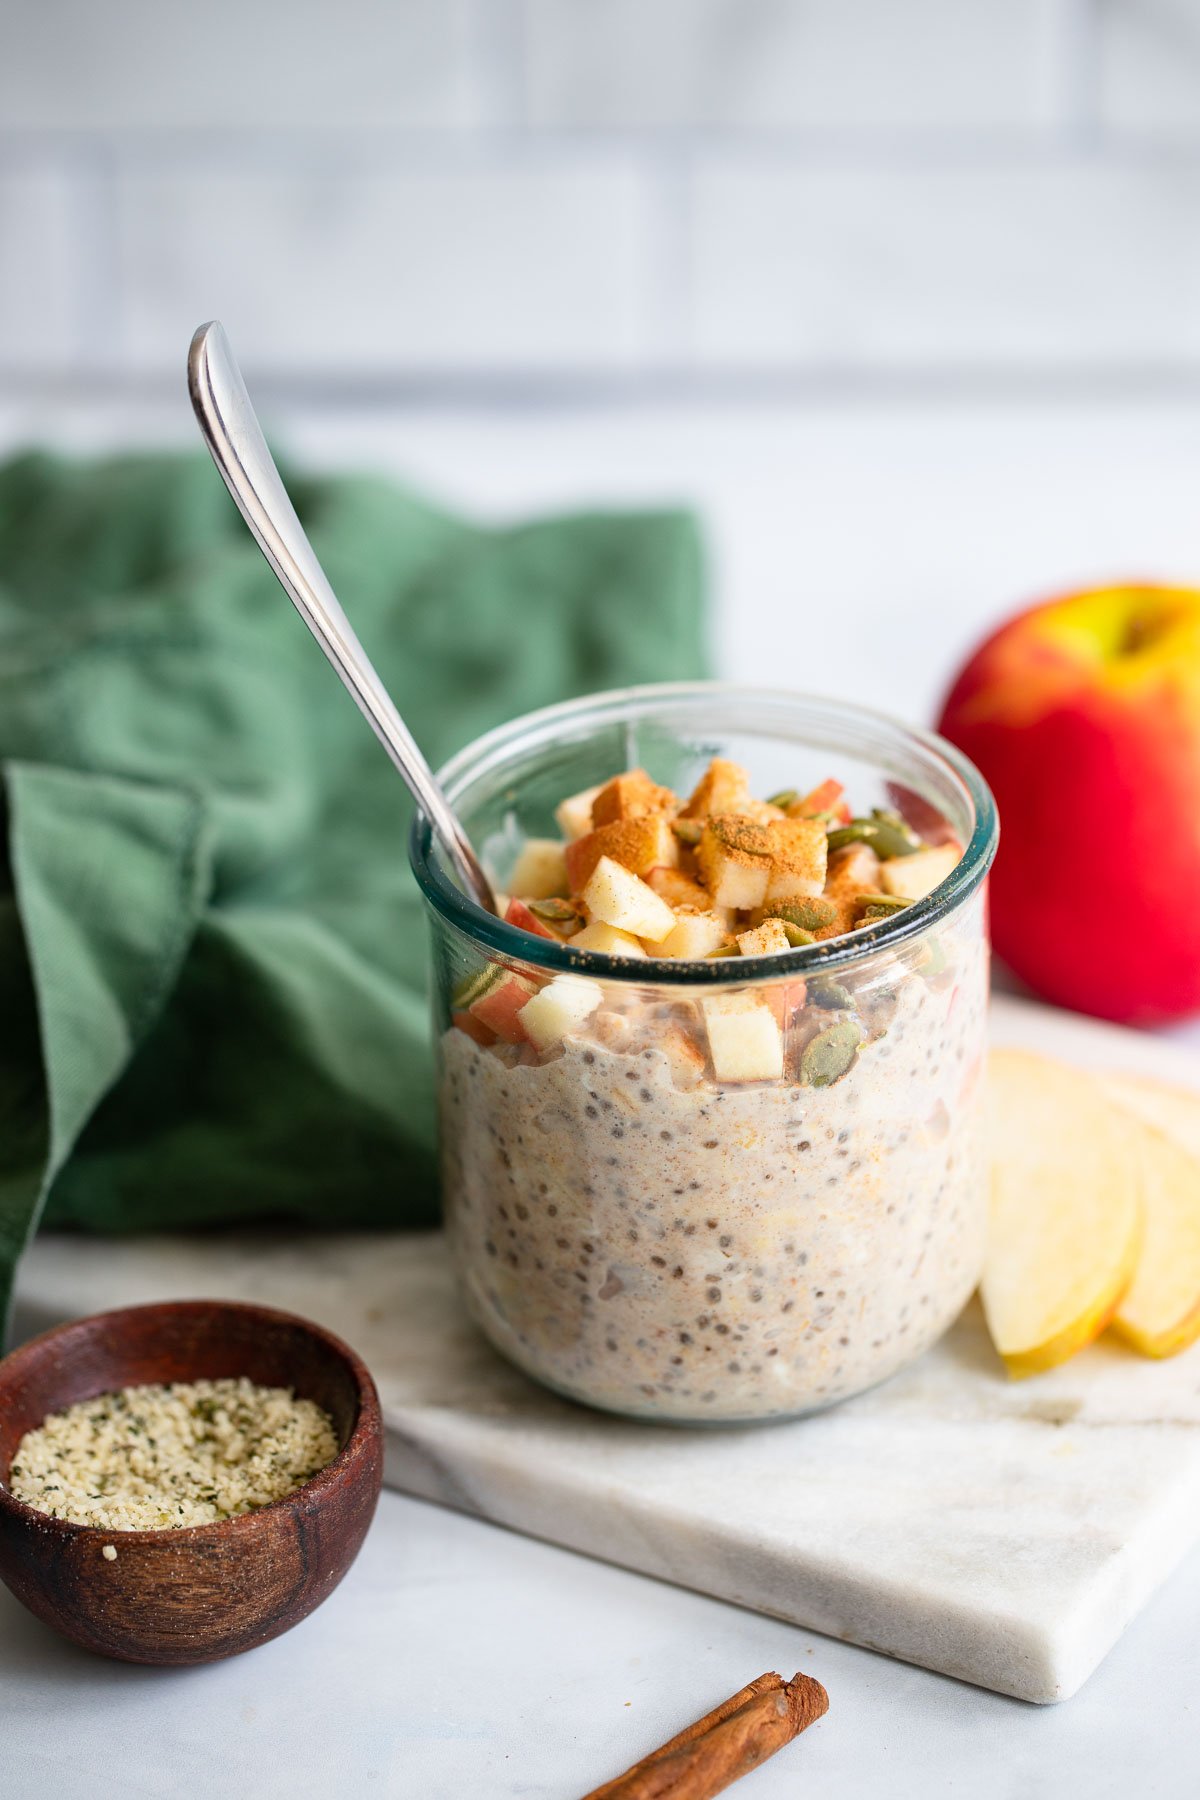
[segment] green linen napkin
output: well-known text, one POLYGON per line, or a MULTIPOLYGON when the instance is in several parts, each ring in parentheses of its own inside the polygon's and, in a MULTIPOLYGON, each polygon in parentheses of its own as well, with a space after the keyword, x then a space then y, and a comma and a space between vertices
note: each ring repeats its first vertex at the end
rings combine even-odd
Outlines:
MULTIPOLYGON (((39 1222, 107 1231, 191 1228, 276 1216, 332 1225, 416 1226, 436 1217, 433 1092, 425 993, 425 928, 406 857, 408 793, 273 579, 207 458, 134 455, 82 465, 29 453, 0 466, 0 758, 5 816, 0 853, 0 1329, 17 1259, 39 1222)), ((494 529, 468 523, 378 479, 292 476, 288 482, 316 550, 413 732, 434 765, 481 731, 532 707, 625 682, 689 677, 702 672, 701 564, 695 524, 686 513, 583 514, 494 529)))

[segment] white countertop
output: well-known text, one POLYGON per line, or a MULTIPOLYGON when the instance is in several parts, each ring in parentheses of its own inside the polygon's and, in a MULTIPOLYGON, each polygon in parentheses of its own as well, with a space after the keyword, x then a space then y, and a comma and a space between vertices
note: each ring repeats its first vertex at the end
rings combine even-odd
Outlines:
POLYGON ((404 1800, 576 1800, 763 1670, 803 1668, 823 1681, 832 1697, 828 1718, 731 1792, 749 1800, 1059 1800, 1072 1793, 1098 1800, 1194 1800, 1200 1768, 1200 1698, 1195 1683, 1200 1554, 1183 1567, 1076 1698, 1060 1708, 1032 1708, 387 1492, 358 1564, 323 1608, 289 1635, 244 1657, 201 1670, 148 1670, 101 1661, 57 1639, 0 1589, 0 1742, 5 1800, 200 1800, 295 1800, 296 1795, 382 1795, 404 1800))
MULTIPOLYGON (((1194 1683, 1200 1554, 1183 1566, 1073 1701, 1039 1710, 388 1493, 358 1565, 323 1610, 279 1643, 206 1671, 151 1671, 104 1663, 60 1643, 0 1589, 0 1787, 13 1800, 238 1794, 251 1800, 362 1789, 413 1800, 574 1800, 763 1670, 805 1668, 828 1685, 832 1712, 805 1737, 733 1791, 752 1800, 804 1793, 830 1800, 970 1795, 970 1800, 1045 1800, 1067 1794, 1189 1800, 1200 1790, 1200 1697, 1194 1683)), ((760 670, 766 645, 781 683, 843 693, 915 717, 927 716, 954 659, 1003 611, 1060 585, 1129 574, 1200 577, 1200 409, 1108 401, 1053 408, 998 404, 785 409, 343 415, 275 409, 275 435, 307 457, 382 465, 493 517, 578 502, 695 498, 707 516, 722 595, 714 633, 721 673, 743 679, 760 670)), ((66 401, 0 410, 0 446, 33 437, 84 449, 152 438, 193 442, 181 395, 180 407, 81 407, 66 401)))

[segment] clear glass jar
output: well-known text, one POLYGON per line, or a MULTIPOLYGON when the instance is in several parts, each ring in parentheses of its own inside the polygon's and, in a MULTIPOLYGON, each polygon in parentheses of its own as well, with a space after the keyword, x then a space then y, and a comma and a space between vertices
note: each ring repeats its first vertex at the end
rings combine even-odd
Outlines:
POLYGON ((483 912, 454 885, 421 818, 414 825, 411 857, 431 914, 443 1184, 451 1248, 470 1314, 505 1357, 557 1393, 622 1414, 687 1423, 748 1422, 806 1414, 876 1384, 916 1357, 948 1328, 975 1287, 981 1270, 987 1199, 983 1111, 987 977, 986 877, 998 836, 993 801, 977 772, 947 743, 866 711, 811 697, 709 683, 638 688, 590 697, 523 717, 465 748, 441 773, 452 803, 502 881, 523 837, 554 835, 553 809, 561 799, 635 765, 685 795, 714 754, 745 764, 757 795, 839 778, 856 813, 878 804, 905 810, 925 836, 944 828, 966 847, 957 869, 934 893, 881 923, 782 955, 701 962, 629 961, 534 937, 483 912), (603 996, 577 1030, 544 1055, 527 1043, 476 1043, 462 999, 489 965, 501 969, 516 1002, 562 974, 599 983, 603 996), (782 1028, 784 1066, 778 1079, 717 1082, 706 1052, 706 1027, 732 994, 767 1004, 782 1028))

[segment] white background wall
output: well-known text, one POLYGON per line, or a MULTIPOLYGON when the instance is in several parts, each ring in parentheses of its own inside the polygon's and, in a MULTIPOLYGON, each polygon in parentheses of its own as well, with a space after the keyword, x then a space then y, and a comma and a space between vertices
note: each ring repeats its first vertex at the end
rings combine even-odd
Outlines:
POLYGON ((0 0, 0 397, 63 389, 173 391, 192 326, 219 312, 251 371, 281 392, 367 398, 728 391, 769 396, 810 389, 1099 384, 1177 391, 1200 377, 1200 0, 289 0, 0 0))

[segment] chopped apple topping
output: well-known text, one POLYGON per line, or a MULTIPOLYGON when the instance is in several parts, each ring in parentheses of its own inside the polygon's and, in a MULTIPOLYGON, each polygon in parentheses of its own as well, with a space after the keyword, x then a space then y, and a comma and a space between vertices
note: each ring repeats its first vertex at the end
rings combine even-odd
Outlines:
POLYGON ((597 785, 584 790, 563 800, 555 810, 555 819, 565 839, 571 841, 587 834, 593 827, 592 809, 595 799, 601 791, 601 786, 597 785))
POLYGON ((697 867, 714 904, 741 910, 750 910, 763 905, 772 871, 771 844, 768 829, 733 813, 709 816, 696 852, 697 867))
POLYGON ((681 909, 676 913, 674 927, 664 939, 654 947, 654 954, 671 959, 698 960, 708 957, 727 941, 728 933, 725 921, 721 915, 712 911, 690 911, 681 909))
POLYGON ((828 838, 824 824, 818 820, 784 818, 773 822, 767 827, 772 863, 766 898, 771 901, 820 896, 823 890, 826 876, 828 838))
POLYGON ((510 882, 513 894, 526 901, 565 895, 569 889, 564 846, 560 842, 548 839, 531 838, 526 840, 511 873, 510 882))
POLYGON ((577 893, 583 889, 601 857, 610 857, 641 877, 652 869, 677 863, 679 858, 679 845, 667 819, 661 815, 646 815, 641 817, 620 820, 599 827, 565 847, 566 863, 572 890, 577 893))
POLYGON ((597 982, 576 975, 562 975, 556 977, 522 1008, 518 1019, 529 1041, 540 1051, 545 1052, 581 1026, 600 1007, 604 992, 597 982))
POLYGON ((779 1079, 783 1073, 783 1042, 780 1027, 771 1009, 756 995, 743 992, 714 996, 701 1002, 715 1077, 720 1081, 737 1082, 779 1079))
POLYGON ((680 815, 685 819, 702 819, 715 814, 732 814, 742 812, 751 798, 747 772, 740 765, 721 758, 714 758, 680 815))
POLYGON ((621 955, 637 958, 645 958, 646 952, 636 936, 596 919, 587 925, 571 939, 571 948, 593 951, 613 955, 621 955))
POLYGON ((885 893, 914 902, 928 895, 950 875, 961 859, 956 845, 949 845, 919 850, 914 853, 882 862, 880 866, 880 885, 885 893))
POLYGON ((596 827, 621 820, 656 814, 673 815, 678 809, 678 797, 668 788, 655 784, 644 770, 636 769, 618 776, 601 788, 592 803, 591 822, 596 827))
POLYGON ((660 943, 673 929, 676 922, 674 912, 647 884, 618 861, 604 854, 595 867, 583 891, 582 898, 592 918, 654 943, 660 943))
POLYGON ((738 934, 737 943, 742 956, 761 956, 787 951, 792 947, 783 922, 775 918, 769 918, 757 927, 738 934))
POLYGON ((762 801, 752 796, 742 766, 714 757, 685 805, 643 768, 630 769, 561 802, 555 814, 565 840, 530 839, 514 864, 508 920, 532 933, 636 958, 644 952, 684 960, 794 950, 868 926, 878 928, 895 912, 929 892, 948 874, 963 853, 945 821, 934 817, 924 840, 900 814, 883 808, 852 818, 840 782, 829 779, 806 791, 787 788, 762 801))
POLYGON ((708 891, 698 882, 678 869, 666 867, 651 868, 643 879, 673 908, 692 908, 698 910, 708 910, 710 901, 708 891))

